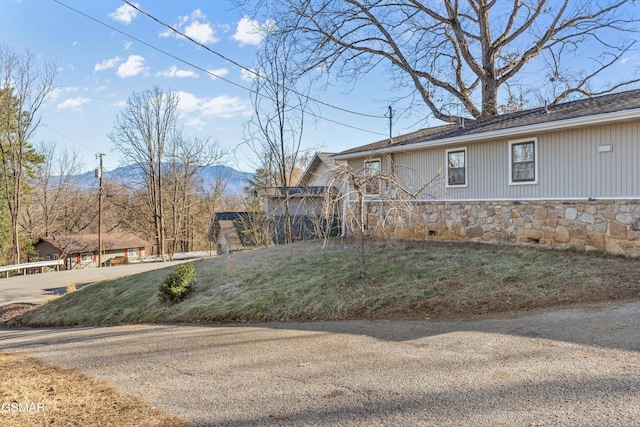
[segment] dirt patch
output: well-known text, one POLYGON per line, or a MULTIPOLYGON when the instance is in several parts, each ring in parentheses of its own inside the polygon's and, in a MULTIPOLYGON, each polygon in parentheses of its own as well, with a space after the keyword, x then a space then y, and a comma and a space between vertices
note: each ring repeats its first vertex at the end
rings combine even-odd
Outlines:
MULTIPOLYGON (((192 426, 190 422, 150 405, 142 400, 119 392, 105 382, 85 375, 74 369, 64 369, 48 365, 35 358, 23 355, 0 353, 0 364, 3 374, 0 379, 0 422, 1 426, 52 425, 107 425, 130 426, 192 426)), ((12 303, 0 307, 0 324, 36 307, 33 303, 12 303)))
POLYGON ((4 323, 11 319, 36 307, 36 304, 26 303, 12 303, 0 307, 0 324, 4 323))
POLYGON ((0 379, 0 403, 2 407, 0 414, 0 422, 3 426, 50 425, 106 425, 129 426, 191 426, 190 422, 170 414, 134 397, 120 393, 104 381, 92 378, 74 369, 63 369, 48 365, 35 358, 17 354, 0 353, 0 364, 3 374, 0 379))

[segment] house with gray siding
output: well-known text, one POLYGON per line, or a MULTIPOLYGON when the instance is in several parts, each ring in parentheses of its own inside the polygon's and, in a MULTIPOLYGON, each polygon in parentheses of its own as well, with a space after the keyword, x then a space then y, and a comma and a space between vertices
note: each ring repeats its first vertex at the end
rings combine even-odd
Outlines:
POLYGON ((389 213, 390 200, 382 194, 384 190, 375 189, 367 196, 366 217, 368 233, 402 239, 425 239, 479 241, 493 243, 527 243, 556 248, 574 248, 580 250, 597 250, 640 257, 640 89, 475 120, 464 120, 459 123, 425 129, 344 151, 333 156, 337 160, 347 162, 351 168, 385 173, 393 170, 409 188, 418 181, 405 171, 426 179, 442 173, 441 191, 425 191, 411 201, 411 209, 389 213))
POLYGON ((285 204, 288 199, 293 240, 312 239, 327 236, 336 236, 340 234, 339 213, 339 207, 337 203, 331 202, 331 214, 325 211, 328 201, 338 198, 340 182, 335 180, 335 171, 338 166, 331 158, 332 153, 317 152, 313 157, 295 185, 286 188, 278 186, 258 188, 256 194, 261 200, 264 214, 272 229, 274 243, 280 244, 285 242, 284 222, 286 209, 285 204))

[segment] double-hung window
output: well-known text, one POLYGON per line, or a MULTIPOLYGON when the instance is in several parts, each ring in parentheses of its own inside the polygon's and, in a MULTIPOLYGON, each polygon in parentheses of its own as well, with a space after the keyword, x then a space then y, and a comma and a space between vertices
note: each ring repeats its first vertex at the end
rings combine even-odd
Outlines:
POLYGON ((467 167, 466 156, 467 152, 466 148, 461 148, 451 149, 446 151, 447 161, 447 176, 446 187, 463 187, 467 185, 467 167))
POLYGON ((509 143, 510 151, 510 184, 533 184, 537 183, 537 141, 533 139, 512 141, 509 143))
POLYGON ((364 175, 366 180, 365 185, 365 194, 380 194, 380 183, 377 177, 381 171, 381 163, 380 159, 372 159, 374 160, 365 161, 364 166, 364 175))

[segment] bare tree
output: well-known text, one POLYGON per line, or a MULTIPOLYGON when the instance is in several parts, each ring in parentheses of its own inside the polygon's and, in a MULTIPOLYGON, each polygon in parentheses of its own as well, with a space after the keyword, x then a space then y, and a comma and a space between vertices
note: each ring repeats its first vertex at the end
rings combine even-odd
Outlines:
POLYGON ((29 143, 40 124, 40 109, 54 88, 56 69, 52 63, 37 67, 30 52, 20 54, 13 52, 6 44, 0 44, 0 164, 0 186, 11 222, 11 258, 18 264, 21 260, 19 223, 23 200, 28 178, 32 176, 34 166, 42 162, 42 158, 29 143))
POLYGON ((123 185, 119 182, 109 182, 104 185, 105 191, 104 227, 107 232, 118 230, 128 230, 151 241, 155 240, 155 228, 152 215, 149 209, 148 198, 146 189, 142 188, 133 188, 123 185))
POLYGON ((308 98, 295 88, 300 80, 291 60, 297 48, 293 39, 274 34, 268 34, 258 53, 258 58, 255 70, 258 75, 253 82, 253 104, 255 112, 253 119, 247 123, 247 134, 246 141, 251 149, 262 158, 261 169, 266 173, 266 177, 273 176, 275 183, 283 192, 284 241, 289 244, 292 240, 292 230, 291 226, 289 188, 293 185, 292 178, 301 156, 301 148, 305 117, 308 106, 308 98))
POLYGON ((389 172, 382 172, 379 162, 376 167, 366 160, 358 167, 351 167, 347 165, 336 167, 328 186, 341 189, 339 196, 332 192, 326 192, 324 212, 328 221, 336 211, 336 204, 346 204, 346 216, 341 220, 352 225, 352 229, 357 230, 360 277, 367 275, 366 262, 365 241, 368 230, 368 222, 367 203, 372 200, 384 207, 384 215, 380 218, 376 218, 376 227, 379 232, 384 233, 387 227, 396 223, 398 217, 402 214, 410 214, 414 206, 412 202, 418 198, 427 198, 436 199, 442 196, 444 177, 441 172, 430 178, 420 177, 413 169, 400 165, 395 165, 392 158, 388 158, 390 165, 389 172))
POLYGON ((462 116, 477 118, 497 115, 501 90, 526 91, 533 89, 543 91, 553 104, 572 97, 604 94, 639 81, 636 75, 627 74, 627 80, 613 83, 595 82, 599 78, 605 77, 610 68, 634 48, 637 29, 636 5, 626 0, 585 0, 581 1, 515 0, 509 1, 481 0, 446 0, 440 1, 402 0, 390 1, 378 0, 235 0, 242 4, 266 8, 266 13, 277 18, 277 27, 280 34, 295 37, 301 43, 293 60, 300 60, 307 70, 319 70, 356 80, 382 63, 388 66, 398 88, 412 90, 436 118, 446 122, 456 122, 462 116), (579 71, 575 64, 578 60, 583 71, 579 71))
POLYGON ((176 250, 189 251, 191 247, 189 243, 192 239, 193 231, 191 210, 195 208, 196 201, 195 192, 198 187, 202 188, 202 179, 198 172, 209 166, 220 162, 224 154, 219 147, 219 143, 211 143, 210 140, 196 137, 192 138, 186 138, 176 134, 171 141, 168 176, 166 181, 168 196, 168 202, 171 213, 171 242, 169 254, 172 260, 176 250))
POLYGON ((29 233, 32 239, 42 236, 49 236, 63 230, 62 221, 65 209, 65 205, 69 204, 72 193, 83 191, 79 187, 77 177, 83 166, 76 150, 70 150, 65 147, 59 148, 55 142, 40 142, 35 148, 42 157, 44 161, 35 167, 33 179, 28 180, 32 190, 29 196, 29 206, 23 214, 21 223, 25 233, 29 233))
POLYGON ((163 189, 165 150, 169 143, 169 139, 175 134, 178 115, 178 103, 179 99, 177 93, 172 91, 164 92, 161 88, 156 87, 142 92, 135 92, 129 97, 126 108, 118 115, 114 124, 114 130, 109 136, 116 147, 128 162, 137 166, 141 176, 147 196, 147 205, 154 225, 155 239, 158 251, 163 257, 166 252, 165 237, 166 237, 164 196, 163 189))

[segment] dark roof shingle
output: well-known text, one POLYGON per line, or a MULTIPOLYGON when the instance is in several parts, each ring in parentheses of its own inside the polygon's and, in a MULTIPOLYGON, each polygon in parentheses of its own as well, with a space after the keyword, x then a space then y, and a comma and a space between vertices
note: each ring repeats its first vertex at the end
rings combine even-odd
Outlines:
POLYGON ((391 143, 386 139, 338 153, 337 157, 348 154, 400 147, 421 142, 435 141, 508 129, 557 121, 566 120, 636 109, 640 108, 640 89, 568 102, 550 106, 527 110, 475 120, 465 119, 463 128, 458 124, 451 124, 425 129, 394 137, 391 143))

